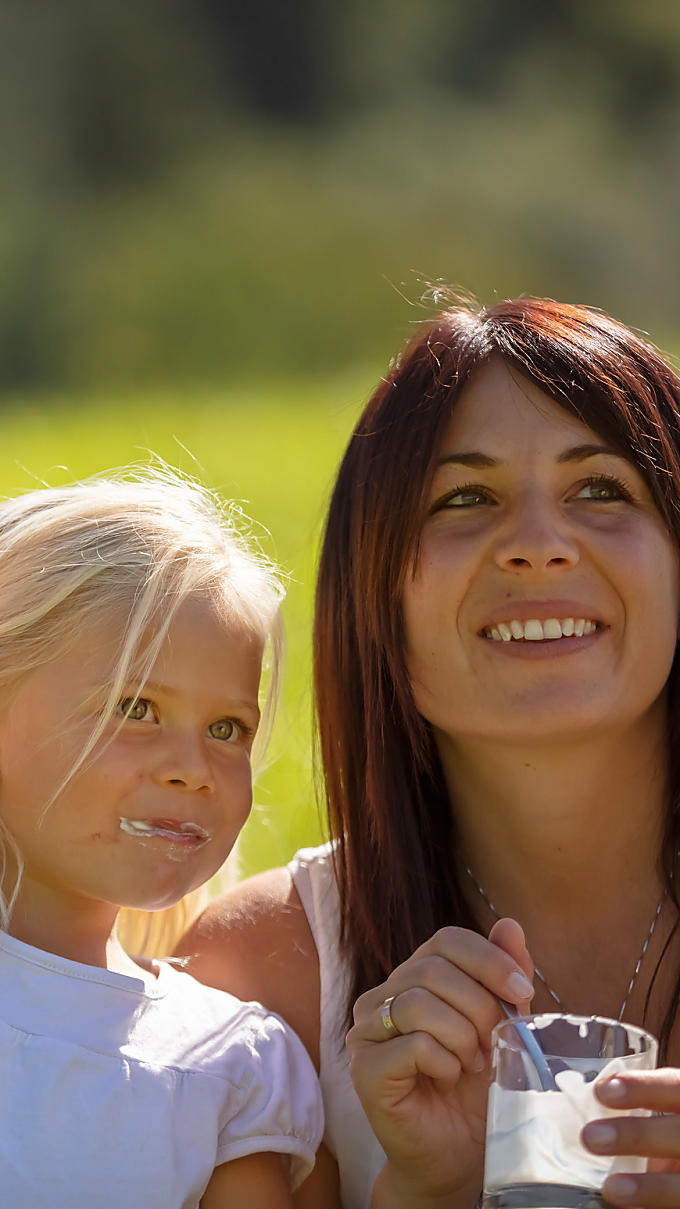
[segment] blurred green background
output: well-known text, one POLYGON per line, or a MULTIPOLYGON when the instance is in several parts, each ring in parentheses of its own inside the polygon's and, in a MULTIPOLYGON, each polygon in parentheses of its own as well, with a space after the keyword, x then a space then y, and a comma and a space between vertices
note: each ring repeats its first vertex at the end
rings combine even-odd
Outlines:
POLYGON ((317 535, 335 466, 359 408, 413 322, 423 317, 423 283, 442 281, 463 286, 484 301, 529 292, 602 306, 673 350, 680 327, 679 259, 680 7, 667 0, 391 0, 254 0, 236 5, 224 0, 0 0, 0 406, 0 493, 63 480, 156 453, 238 500, 272 534, 262 542, 292 576, 286 610, 289 641, 286 693, 271 763, 258 788, 258 806, 242 845, 245 872, 277 862, 322 834, 310 783, 309 624, 317 535))

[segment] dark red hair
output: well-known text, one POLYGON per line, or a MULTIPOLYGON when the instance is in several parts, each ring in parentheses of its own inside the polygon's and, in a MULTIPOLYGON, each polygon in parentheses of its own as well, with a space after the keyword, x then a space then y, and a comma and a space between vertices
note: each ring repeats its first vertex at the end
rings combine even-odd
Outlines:
MULTIPOLYGON (((445 923, 477 928, 461 888, 455 865, 455 811, 448 796, 430 727, 416 711, 406 669, 401 604, 404 581, 416 554, 435 457, 451 412, 472 371, 497 354, 624 453, 640 469, 668 526, 680 545, 680 380, 655 348, 622 324, 595 309, 528 297, 477 310, 457 303, 419 328, 368 402, 349 442, 331 499, 320 562, 315 621, 315 683, 319 742, 331 835, 337 839, 337 874, 340 888, 342 943, 354 970, 348 1014, 357 995, 381 981, 421 943, 445 923)), ((680 718, 676 661, 670 676, 671 798, 661 860, 663 875, 674 902, 680 835, 680 718)), ((673 1021, 674 1003, 663 1028, 667 1041, 673 1021)))

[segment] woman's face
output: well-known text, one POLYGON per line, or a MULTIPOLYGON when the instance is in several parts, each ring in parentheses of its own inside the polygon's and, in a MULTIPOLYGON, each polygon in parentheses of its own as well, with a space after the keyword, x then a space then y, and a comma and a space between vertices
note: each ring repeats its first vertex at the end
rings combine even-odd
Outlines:
POLYGON ((443 735, 507 740, 560 738, 601 727, 628 725, 644 715, 663 692, 673 658, 678 634, 679 600, 678 553, 639 471, 582 422, 559 406, 530 381, 496 357, 477 371, 462 392, 445 433, 432 484, 417 564, 403 594, 408 667, 419 712, 443 735))

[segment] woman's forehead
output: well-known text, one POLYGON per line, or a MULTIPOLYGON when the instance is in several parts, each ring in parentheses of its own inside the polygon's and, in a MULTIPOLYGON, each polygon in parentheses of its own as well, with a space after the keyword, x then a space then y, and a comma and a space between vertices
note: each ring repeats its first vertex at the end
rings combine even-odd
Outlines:
POLYGON ((562 449, 589 443, 607 445, 597 432, 575 414, 559 404, 530 378, 500 358, 493 358, 474 372, 464 387, 453 409, 442 440, 440 456, 447 459, 462 454, 465 460, 475 453, 502 461, 507 457, 534 446, 557 455, 562 449))

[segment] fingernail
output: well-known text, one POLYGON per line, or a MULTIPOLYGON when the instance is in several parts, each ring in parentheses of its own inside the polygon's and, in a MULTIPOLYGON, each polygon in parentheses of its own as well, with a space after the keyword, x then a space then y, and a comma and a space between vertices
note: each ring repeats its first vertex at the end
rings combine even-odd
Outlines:
POLYGON ((593 1122, 586 1125, 584 1131, 584 1139, 588 1146, 592 1146, 597 1149, 604 1147, 608 1147, 617 1141, 617 1128, 611 1124, 604 1122, 593 1122))
POLYGON ((524 999, 533 996, 534 989, 530 981, 521 972, 514 972, 508 977, 506 986, 511 993, 508 997, 514 1002, 520 999, 524 999))
POLYGON ((472 1066, 474 1071, 478 1073, 482 1071, 486 1067, 486 1062, 483 1053, 479 1049, 473 1060, 472 1066))
POLYGON ((597 1094, 599 1098, 608 1102, 620 1102, 626 1099, 627 1093, 626 1084, 620 1079, 615 1077, 602 1082, 597 1088, 597 1094))
POLYGON ((629 1176, 621 1175, 614 1175, 607 1180, 606 1187, 606 1194, 608 1199, 611 1196, 620 1201, 633 1201, 637 1194, 637 1182, 629 1176))

